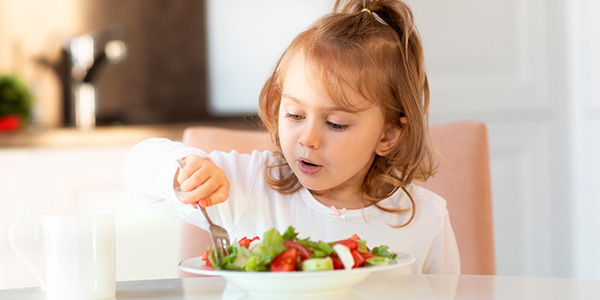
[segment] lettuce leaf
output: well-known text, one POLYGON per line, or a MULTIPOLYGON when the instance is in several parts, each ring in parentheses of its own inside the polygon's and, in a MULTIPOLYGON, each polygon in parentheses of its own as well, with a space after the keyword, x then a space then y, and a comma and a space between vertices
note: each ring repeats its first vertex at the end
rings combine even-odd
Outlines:
POLYGON ((266 271, 270 268, 268 266, 277 255, 286 250, 284 243, 284 239, 280 233, 274 228, 272 228, 264 233, 261 244, 255 247, 252 251, 252 255, 241 267, 246 271, 266 271))
POLYGON ((287 240, 296 241, 297 239, 297 235, 299 234, 295 232, 295 228, 291 226, 289 226, 282 236, 283 236, 284 241, 289 241, 287 240))
POLYGON ((328 243, 321 241, 312 241, 308 238, 304 239, 298 240, 295 241, 305 246, 310 250, 313 251, 312 258, 320 258, 325 257, 333 253, 334 252, 333 247, 333 243, 328 243))
POLYGON ((382 245, 371 249, 370 253, 383 257, 386 257, 390 259, 396 259, 394 258, 398 255, 397 254, 389 252, 388 249, 389 247, 386 245, 382 245))

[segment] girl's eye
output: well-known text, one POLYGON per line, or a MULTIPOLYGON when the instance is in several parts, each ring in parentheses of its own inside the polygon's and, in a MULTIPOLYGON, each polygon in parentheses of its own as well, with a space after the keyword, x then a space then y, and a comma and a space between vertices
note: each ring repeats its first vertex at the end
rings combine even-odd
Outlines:
POLYGON ((328 121, 327 124, 330 128, 336 131, 342 131, 348 128, 348 125, 342 125, 328 121))
POLYGON ((299 121, 303 119, 304 117, 301 115, 286 113, 285 117, 288 119, 292 120, 293 121, 299 121))

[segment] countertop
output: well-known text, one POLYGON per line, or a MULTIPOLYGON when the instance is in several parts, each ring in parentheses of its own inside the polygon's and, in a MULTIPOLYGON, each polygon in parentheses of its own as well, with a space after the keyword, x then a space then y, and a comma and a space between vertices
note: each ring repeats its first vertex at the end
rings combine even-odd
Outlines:
MULTIPOLYGON (((435 300, 495 300, 500 299, 523 300, 539 299, 548 300, 588 300, 597 299, 600 292, 600 285, 598 281, 551 278, 465 275, 403 275, 382 272, 369 275, 366 279, 349 289, 330 293, 324 292, 307 296, 293 295, 287 297, 280 295, 272 296, 249 294, 231 284, 227 284, 225 279, 221 277, 174 278, 170 279, 135 281, 122 281, 116 283, 116 296, 106 300, 137 299, 173 300, 206 299, 224 300, 229 299, 316 299, 326 300, 393 299, 416 300, 430 299, 435 300)), ((46 300, 45 296, 39 287, 18 289, 0 290, 0 299, 37 300, 46 300)), ((293 284, 293 279, 286 284, 293 284)))
POLYGON ((97 127, 91 130, 81 130, 74 128, 52 128, 35 131, 30 131, 24 130, 13 132, 0 132, 0 149, 21 148, 50 148, 73 147, 85 147, 124 146, 133 145, 142 140, 153 137, 161 137, 168 138, 172 140, 181 140, 184 131, 187 127, 194 126, 210 126, 243 129, 255 129, 259 128, 257 121, 251 118, 233 118, 229 119, 217 119, 194 123, 166 124, 140 125, 109 126, 97 127))

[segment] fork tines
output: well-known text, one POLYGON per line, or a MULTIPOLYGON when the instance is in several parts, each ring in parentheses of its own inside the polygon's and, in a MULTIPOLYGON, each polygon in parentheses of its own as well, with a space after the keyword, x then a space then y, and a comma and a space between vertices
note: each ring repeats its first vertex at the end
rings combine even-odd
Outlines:
POLYGON ((209 229, 209 234, 210 234, 213 246, 213 251, 216 264, 221 264, 223 261, 225 256, 227 256, 227 246, 230 245, 228 233, 221 227, 216 225, 211 225, 209 229))

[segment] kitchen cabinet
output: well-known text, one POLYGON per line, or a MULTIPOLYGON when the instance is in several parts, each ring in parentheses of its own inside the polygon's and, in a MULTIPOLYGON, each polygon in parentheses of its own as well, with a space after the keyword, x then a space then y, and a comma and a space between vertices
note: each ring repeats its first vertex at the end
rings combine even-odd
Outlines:
MULTIPOLYGON (((115 211, 116 245, 116 280, 132 280, 177 277, 179 257, 180 231, 181 221, 158 211, 146 207, 130 198, 123 188, 121 170, 122 162, 128 151, 139 138, 128 141, 123 140, 116 145, 102 146, 102 141, 97 141, 95 146, 90 145, 27 147, 18 147, 0 148, 0 289, 39 285, 35 278, 17 257, 9 245, 8 237, 11 224, 18 218, 28 218, 36 220, 41 212, 57 212, 76 209, 106 209, 115 211)), ((38 249, 33 249, 32 253, 38 261, 42 259, 38 249)), ((180 137, 182 130, 176 130, 172 137, 180 137)), ((24 239, 23 243, 32 243, 24 239)))
MULTIPOLYGON (((40 213, 79 209, 106 209, 115 211, 116 245, 116 277, 117 281, 178 277, 178 267, 181 238, 180 233, 181 221, 156 210, 145 207, 128 196, 123 187, 121 170, 123 160, 131 147, 141 140, 152 137, 162 137, 180 141, 185 127, 197 125, 237 128, 257 128, 250 118, 233 118, 186 124, 100 127, 90 131, 82 131, 68 128, 50 129, 35 133, 0 133, 0 289, 39 285, 34 277, 12 251, 8 241, 9 228, 14 220, 24 217, 36 220, 40 213)), ((42 260, 38 253, 35 259, 42 260)))
MULTIPOLYGON (((177 268, 180 239, 179 231, 181 221, 154 210, 145 207, 129 198, 122 185, 121 167, 122 161, 130 147, 38 149, 20 149, 0 150, 0 225, 2 238, 0 244, 0 289, 38 285, 37 281, 13 252, 8 242, 8 234, 10 226, 15 219, 24 217, 36 220, 39 214, 45 212, 55 212, 76 209, 106 209, 115 211, 116 235, 116 280, 129 280, 177 277, 177 268)), ((33 251, 37 260, 41 260, 40 254, 33 251)))

